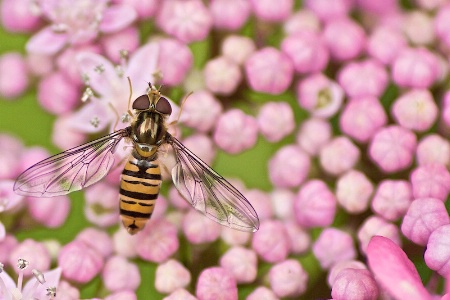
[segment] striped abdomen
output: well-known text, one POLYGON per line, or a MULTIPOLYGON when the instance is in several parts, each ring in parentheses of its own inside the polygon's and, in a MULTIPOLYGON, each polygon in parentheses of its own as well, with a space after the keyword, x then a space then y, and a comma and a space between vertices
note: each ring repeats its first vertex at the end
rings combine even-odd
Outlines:
POLYGON ((155 155, 151 158, 145 159, 138 159, 132 155, 126 164, 121 176, 120 193, 120 213, 123 224, 130 234, 134 234, 143 229, 146 223, 150 218, 154 208, 154 205, 159 193, 161 181, 161 171, 155 155))

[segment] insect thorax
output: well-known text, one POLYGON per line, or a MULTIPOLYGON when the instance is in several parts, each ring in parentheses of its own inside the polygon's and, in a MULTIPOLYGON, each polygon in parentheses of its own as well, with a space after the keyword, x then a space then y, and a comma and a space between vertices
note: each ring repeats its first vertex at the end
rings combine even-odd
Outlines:
POLYGON ((136 151, 140 156, 145 157, 149 157, 155 154, 158 148, 165 140, 167 129, 165 126, 165 121, 164 116, 156 112, 140 112, 137 117, 135 122, 132 125, 132 138, 134 142, 136 151))

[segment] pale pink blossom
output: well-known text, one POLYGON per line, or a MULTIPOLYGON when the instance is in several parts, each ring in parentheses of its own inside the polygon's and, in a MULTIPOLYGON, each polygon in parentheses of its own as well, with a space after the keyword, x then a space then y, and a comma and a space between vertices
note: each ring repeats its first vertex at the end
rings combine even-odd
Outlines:
POLYGON ((78 131, 74 130, 72 121, 69 116, 65 115, 61 116, 58 116, 55 121, 53 125, 52 137, 51 138, 52 143, 60 149, 64 150, 72 148, 82 144, 86 141, 87 137, 86 135, 78 131))
POLYGON ((271 219, 273 215, 273 210, 271 201, 270 196, 269 194, 258 189, 252 189, 243 191, 244 195, 258 213, 258 216, 260 220, 264 220, 271 219))
POLYGON ((183 110, 181 118, 181 122, 186 125, 195 129, 200 132, 208 132, 213 128, 223 109, 221 104, 215 96, 210 92, 206 90, 201 90, 195 92, 188 97, 184 103, 183 110))
POLYGON ((86 203, 84 212, 87 219, 92 223, 99 226, 103 227, 107 227, 118 223, 119 219, 118 194, 117 187, 108 184, 103 182, 100 182, 90 187, 85 190, 85 195, 86 203))
MULTIPOLYGON (((135 292, 126 290, 122 291, 121 291, 113 293, 104 298, 104 300, 138 300, 136 295, 135 292)), ((99 299, 91 299, 94 300, 101 300, 99 299)))
POLYGON ((359 269, 366 270, 367 266, 363 263, 359 261, 355 260, 348 260, 346 261, 342 261, 335 264, 331 267, 328 273, 328 276, 327 281, 329 286, 332 287, 335 281, 337 276, 342 270, 349 269, 359 269))
POLYGON ((238 246, 229 249, 220 259, 219 263, 221 267, 229 271, 233 276, 236 280, 238 284, 247 283, 253 282, 256 278, 258 269, 257 266, 257 255, 255 251, 238 246))
POLYGON ((158 4, 159 4, 158 0, 148 0, 144 1, 138 0, 119 0, 115 2, 117 2, 128 5, 133 7, 137 14, 139 19, 144 20, 148 19, 149 17, 153 17, 157 11, 159 7, 158 4))
POLYGON ((307 228, 314 227, 326 227, 332 224, 335 216, 337 203, 336 198, 324 182, 320 180, 314 179, 303 184, 298 193, 294 203, 294 210, 296 219, 299 224, 307 228))
POLYGON ((301 148, 295 145, 288 145, 279 149, 269 161, 268 165, 270 170, 269 177, 272 183, 277 187, 285 188, 286 187, 295 187, 300 185, 308 176, 311 164, 309 157, 301 148))
POLYGON ((250 232, 246 232, 233 229, 232 228, 224 227, 221 232, 221 239, 227 244, 231 246, 237 246, 244 245, 248 243, 252 235, 250 232))
POLYGON ((127 258, 133 258, 137 256, 137 243, 139 242, 139 238, 135 235, 133 236, 129 234, 123 226, 120 226, 118 230, 113 234, 112 239, 114 252, 117 254, 127 258))
MULTIPOLYGON (((50 55, 41 54, 33 53, 28 53, 27 57, 26 58, 27 65, 31 74, 39 76, 43 76, 48 74, 52 72, 53 71, 55 67, 55 63, 54 58, 50 55)), ((59 56, 58 58, 57 62, 59 60, 59 56)))
POLYGON ((425 46, 431 44, 435 39, 435 35, 433 23, 434 18, 424 11, 419 10, 415 10, 406 14, 403 23, 403 31, 406 37, 415 45, 420 45, 425 46))
POLYGON ((47 198, 41 198, 38 200, 35 198, 28 198, 27 205, 29 212, 33 219, 46 226, 50 228, 54 228, 59 227, 65 222, 69 214, 71 206, 70 200, 67 196, 63 195, 62 196, 47 198))
POLYGON ((149 74, 152 72, 161 71, 162 79, 161 83, 165 85, 174 86, 181 84, 193 66, 193 54, 187 45, 174 38, 163 38, 155 40, 159 46, 159 54, 157 64, 151 66, 158 69, 149 70, 149 74))
POLYGON ((169 190, 169 194, 168 198, 170 202, 176 209, 181 210, 185 210, 190 208, 192 206, 191 205, 179 192, 175 187, 176 186, 171 186, 169 190))
MULTIPOLYGON (((216 155, 216 149, 212 140, 209 136, 205 134, 197 133, 187 137, 183 140, 183 144, 189 149, 197 156, 208 165, 212 164, 216 155)), ((187 203, 184 199, 183 202, 187 203)))
POLYGON ((390 64, 397 56, 400 51, 407 46, 407 42, 402 32, 398 30, 394 30, 390 27, 386 26, 380 26, 375 28, 368 40, 367 48, 367 52, 374 58, 378 60, 384 64, 390 64))
POLYGON ((283 26, 284 32, 288 35, 294 34, 300 32, 304 30, 310 31, 314 31, 318 32, 320 29, 320 22, 316 14, 309 10, 305 9, 301 9, 296 11, 284 22, 283 26))
POLYGON ((361 299, 370 300, 374 300, 378 299, 379 294, 379 290, 376 282, 372 275, 368 270, 356 269, 349 268, 343 270, 337 275, 332 287, 331 296, 336 300, 356 300, 361 299))
MULTIPOLYGON (((80 45, 67 48, 56 58, 56 66, 59 72, 63 74, 67 80, 80 90, 83 83, 83 79, 80 73, 78 64, 73 63, 76 59, 79 53, 86 52, 90 52, 98 54, 103 50, 99 44, 87 44, 85 45, 80 45)), ((46 76, 50 74, 53 68, 52 64, 50 70, 45 70, 45 62, 46 58, 41 58, 40 61, 43 61, 41 68, 43 73, 38 75, 42 76, 46 76)), ((38 56, 38 57, 43 55, 29 54, 28 57, 38 56)))
MULTIPOLYGON (((239 65, 243 65, 247 59, 251 54, 255 52, 256 48, 255 42, 251 38, 243 36, 237 35, 228 35, 223 41, 221 47, 221 52, 223 56, 239 65)), ((225 0, 221 1, 229 3, 231 1, 225 0)), ((245 3, 249 3, 245 0, 243 0, 245 3)), ((238 2, 242 0, 237 0, 238 2)), ((212 2, 215 3, 216 1, 212 2)))
POLYGON ((186 288, 189 284, 191 280, 191 275, 188 269, 176 260, 171 259, 157 266, 155 274, 155 288, 161 293, 169 294, 174 292, 179 289, 186 288))
POLYGON ((0 55, 0 97, 8 99, 15 98, 19 96, 24 93, 28 86, 29 82, 29 72, 28 67, 24 58, 19 53, 12 52, 0 55))
POLYGON ((156 22, 163 31, 186 43, 202 40, 207 36, 213 24, 212 15, 202 2, 198 0, 175 0, 171 1, 165 1, 159 4, 161 5, 157 15, 156 22))
POLYGON ((343 132, 359 142, 368 142, 377 131, 387 123, 387 116, 379 100, 371 96, 364 97, 353 99, 346 104, 343 111, 340 116, 340 127, 343 132))
POLYGON ((277 2, 277 5, 273 5, 273 2, 270 0, 250 0, 251 6, 252 4, 253 11, 257 18, 266 21, 275 22, 279 22, 284 20, 291 14, 294 4, 294 0, 281 0, 277 2))
POLYGON ((1 179, 0 182, 0 213, 2 213, 6 211, 15 209, 17 207, 23 203, 24 197, 21 195, 14 193, 13 189, 14 185, 14 181, 13 180, 1 179))
POLYGON ((433 231, 429 237, 425 252, 424 257, 426 263, 429 268, 438 272, 442 276, 447 279, 450 274, 450 251, 448 241, 448 237, 450 233, 450 225, 448 224, 437 228, 433 231))
POLYGON ((39 13, 35 10, 33 4, 28 0, 5 0, 0 3, 0 21, 3 28, 10 32, 31 32, 37 29, 41 24, 39 13))
POLYGON ((119 63, 122 57, 121 53, 124 51, 128 53, 132 53, 138 48, 139 44, 139 32, 137 28, 130 26, 120 31, 116 32, 103 36, 100 40, 100 44, 103 50, 106 55, 112 62, 119 63))
POLYGON ((436 15, 434 19, 434 28, 436 35, 441 43, 448 49, 449 47, 450 49, 450 5, 448 4, 442 7, 438 10, 436 15))
POLYGON ((344 17, 348 15, 352 7, 351 1, 343 0, 337 0, 332 2, 325 0, 306 0, 305 3, 305 7, 309 9, 313 12, 323 21, 328 21, 338 19, 344 17))
POLYGON ((274 293, 272 290, 264 286, 259 286, 250 294, 247 296, 246 300, 258 300, 262 299, 267 300, 277 300, 279 299, 274 293))
POLYGON ((230 30, 236 30, 242 27, 248 19, 250 15, 251 11, 251 5, 249 1, 245 0, 213 0, 209 6, 210 12, 212 16, 213 24, 215 28, 230 30))
POLYGON ((371 240, 368 246, 367 251, 368 264, 378 282, 388 295, 392 296, 398 299, 412 299, 414 298, 427 300, 431 300, 431 297, 423 285, 419 275, 414 265, 408 258, 403 250, 399 246, 389 239, 381 236, 374 236, 371 240))
POLYGON ((449 224, 450 220, 444 204, 441 200, 433 198, 419 198, 412 202, 404 218, 401 227, 402 233, 410 240, 419 245, 425 246, 431 233, 436 229, 441 226, 449 224))
POLYGON ((400 246, 402 245, 399 229, 395 224, 387 222, 383 218, 376 216, 369 216, 363 223, 358 230, 357 235, 361 252, 365 254, 367 250, 367 247, 370 241, 373 236, 380 236, 387 237, 400 246))
POLYGON ((219 267, 214 267, 205 269, 201 272, 197 282, 196 289, 196 295, 199 300, 219 299, 224 300, 236 300, 238 297, 238 293, 236 280, 232 276, 229 271, 219 267))
POLYGON ((413 199, 412 196, 412 189, 410 183, 404 180, 391 180, 387 179, 380 182, 375 192, 375 194, 372 200, 371 205, 373 211, 387 220, 392 221, 396 221, 405 214, 413 199))
POLYGON ((431 197, 439 199, 445 202, 450 191, 450 174, 444 165, 438 164, 430 164, 417 167, 411 174, 411 182, 413 194, 414 198, 418 198, 431 197))
POLYGON ((436 122, 438 115, 438 107, 436 104, 430 91, 423 89, 415 89, 417 90, 412 90, 404 94, 400 97, 396 99, 392 106, 392 114, 399 124, 405 128, 421 132, 428 130, 436 122))
POLYGON ((340 108, 342 104, 344 96, 344 91, 338 84, 321 73, 317 73, 300 80, 297 86, 297 100, 300 106, 310 112, 315 117, 322 117, 327 118, 333 116, 340 108))
POLYGON ((413 158, 413 153, 415 152, 417 141, 416 137, 413 132, 403 127, 395 125, 391 125, 380 129, 373 137, 369 147, 369 154, 372 160, 385 172, 395 172, 406 168, 411 165, 413 158))
POLYGON ((292 62, 283 52, 271 47, 266 47, 253 53, 245 62, 245 74, 250 87, 256 91, 272 94, 279 94, 283 92, 288 88, 292 81, 294 73, 294 68, 292 62))
POLYGON ((44 77, 40 82, 38 86, 37 98, 41 106, 47 111, 53 114, 63 114, 69 112, 79 103, 80 95, 79 88, 68 80, 66 78, 61 72, 54 72, 44 77))
POLYGON ((0 179, 10 179, 15 177, 20 174, 21 170, 20 171, 19 165, 21 164, 22 160, 26 160, 27 166, 31 163, 29 159, 21 154, 25 153, 24 152, 24 147, 20 140, 18 140, 15 136, 3 133, 0 136, 0 179))
POLYGON ((312 251, 314 255, 318 260, 320 264, 323 269, 328 269, 334 264, 338 262, 353 259, 356 257, 356 251, 354 247, 353 242, 351 235, 341 230, 336 228, 331 227, 329 228, 325 228, 314 243, 312 247, 312 251))
POLYGON ((265 261, 271 263, 280 262, 287 258, 290 250, 290 244, 288 235, 285 228, 281 222, 272 220, 267 220, 262 222, 258 231, 253 234, 252 247, 261 258, 265 261))
POLYGON ((339 177, 336 183, 336 195, 337 201, 348 213, 352 214, 356 214, 364 212, 369 206, 369 202, 371 198, 373 191, 373 185, 364 173, 356 170, 350 170, 344 174, 339 177))
POLYGON ((183 232, 189 242, 193 244, 209 243, 214 241, 219 238, 221 229, 221 225, 211 220, 205 216, 194 209, 190 209, 184 216, 182 226, 183 232))
POLYGON ((419 143, 417 147, 416 154, 417 161, 419 165, 434 164, 440 164, 450 166, 450 142, 438 134, 431 134, 422 138, 419 143))
POLYGON ((128 261, 127 259, 121 256, 116 255, 109 258, 106 262, 102 271, 102 279, 105 286, 108 290, 113 292, 126 291, 135 291, 138 287, 141 281, 141 277, 137 265, 128 261))
POLYGON ((205 83, 207 88, 212 92, 216 94, 223 95, 230 95, 235 92, 242 79, 242 74, 240 69, 238 65, 233 61, 223 56, 219 56, 219 57, 212 59, 207 62, 203 71, 205 83))
POLYGON ((323 119, 319 118, 311 118, 302 122, 300 129, 298 132, 296 139, 297 144, 305 151, 310 155, 314 156, 317 155, 322 147, 327 144, 331 137, 332 133, 332 129, 330 123, 323 119))
POLYGON ((284 224, 290 243, 290 254, 302 254, 306 252, 310 248, 311 242, 311 237, 308 231, 293 221, 285 221, 284 224))
POLYGON ((11 266, 15 265, 18 259, 26 258, 29 262, 29 268, 23 269, 24 275, 29 276, 32 274, 32 269, 37 269, 41 271, 48 271, 50 267, 51 261, 51 257, 49 252, 43 243, 38 242, 32 239, 26 239, 16 245, 9 254, 9 263, 11 266))
POLYGON ((19 242, 17 240, 13 235, 6 234, 0 242, 0 262, 4 263, 6 265, 10 264, 9 263, 9 258, 10 254, 14 248, 16 248, 19 242))
POLYGON ((321 148, 319 155, 320 164, 325 171, 333 175, 338 175, 343 173, 353 168, 359 159, 360 155, 360 151, 351 141, 347 136, 343 136, 336 137, 321 148))
POLYGON ((80 298, 80 293, 78 289, 72 286, 66 281, 60 281, 58 286, 57 287, 58 298, 67 300, 78 299, 80 298))
POLYGON ((184 289, 178 289, 172 293, 168 296, 162 299, 165 300, 197 300, 197 298, 195 297, 186 290, 184 289))
POLYGON ((258 128, 256 120, 252 117, 237 109, 232 109, 222 114, 219 118, 218 118, 213 136, 214 142, 222 149, 229 153, 235 154, 251 148, 255 145, 257 140, 258 128))
POLYGON ((279 141, 286 136, 290 134, 294 130, 295 124, 294 115, 292 109, 288 103, 284 102, 266 102, 261 108, 257 117, 257 121, 259 126, 260 131, 267 140, 271 142, 275 142, 279 141))
POLYGON ((113 244, 111 239, 109 235, 104 231, 97 229, 93 227, 86 228, 77 235, 76 238, 77 241, 83 241, 87 245, 94 249, 105 258, 111 255, 113 251, 113 244))
POLYGON ((271 287, 275 294, 279 297, 297 297, 303 294, 306 290, 307 286, 308 276, 307 272, 303 269, 302 265, 295 259, 289 259, 282 262, 276 264, 272 266, 269 272, 269 279, 271 287))
POLYGON ((272 204, 273 212, 276 217, 283 220, 292 220, 294 217, 294 203, 296 196, 291 190, 287 189, 275 189, 270 193, 270 197, 272 204))

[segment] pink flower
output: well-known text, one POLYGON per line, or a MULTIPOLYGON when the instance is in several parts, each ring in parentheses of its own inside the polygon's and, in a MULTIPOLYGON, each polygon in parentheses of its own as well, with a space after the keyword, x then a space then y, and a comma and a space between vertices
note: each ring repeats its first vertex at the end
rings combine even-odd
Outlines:
POLYGON ((325 227, 331 225, 334 219, 336 210, 336 199, 334 195, 323 181, 314 179, 307 182, 300 188, 294 203, 294 210, 297 222, 302 226, 307 228, 314 227, 325 227))
POLYGON ((219 299, 224 300, 235 300, 238 298, 238 294, 237 285, 236 281, 228 271, 222 268, 218 267, 214 267, 212 268, 208 268, 203 270, 200 275, 197 282, 196 291, 196 295, 199 300, 219 299))
POLYGON ((450 225, 448 224, 437 228, 433 231, 429 237, 424 257, 426 263, 429 268, 438 272, 442 277, 448 278, 450 272, 450 268, 449 259, 450 261, 449 250, 448 237, 450 233, 450 225))
POLYGON ((345 136, 339 136, 330 141, 324 146, 321 148, 319 156, 320 164, 325 171, 333 175, 338 175, 343 173, 351 169, 356 164, 359 159, 360 155, 359 149, 345 136))
POLYGON ((207 36, 212 26, 212 18, 211 14, 201 1, 197 0, 175 0, 171 1, 164 1, 161 6, 157 15, 156 22, 163 31, 186 43, 202 40, 207 36))
POLYGON ((261 287, 257 287, 252 293, 247 296, 246 300, 258 300, 262 299, 267 300, 277 300, 278 298, 274 293, 273 291, 268 288, 264 286, 259 286, 261 287))
POLYGON ((48 19, 52 24, 46 27, 32 37, 28 42, 26 47, 28 52, 47 54, 53 55, 59 51, 67 44, 81 44, 89 42, 96 38, 99 32, 109 33, 118 31, 126 27, 136 19, 137 15, 135 11, 132 7, 125 5, 109 5, 107 0, 98 1, 88 0, 80 2, 75 2, 68 0, 57 1, 49 0, 39 1, 40 7, 44 17, 48 19))
POLYGON ((410 205, 412 201, 412 191, 411 186, 409 182, 404 180, 388 180, 388 179, 380 182, 371 203, 372 210, 387 220, 392 221, 396 221, 405 214, 410 205))
POLYGON ((253 234, 252 247, 256 252, 264 261, 272 263, 279 262, 283 261, 287 256, 290 249, 289 238, 286 231, 284 225, 279 221, 267 220, 262 222, 258 231, 253 234))
POLYGON ((386 88, 388 81, 388 74, 384 67, 380 63, 375 60, 368 59, 363 61, 355 62, 351 62, 347 64, 340 70, 337 78, 339 83, 349 97, 356 97, 369 96, 380 97, 386 88))
POLYGON ((407 168, 412 162, 413 156, 416 146, 416 136, 409 129, 394 125, 381 128, 374 136, 369 147, 369 154, 372 160, 385 172, 395 172, 407 168))
POLYGON ((137 244, 139 241, 138 237, 130 235, 123 226, 120 226, 118 231, 117 229, 112 238, 114 252, 119 255, 129 258, 133 258, 137 256, 137 244))
POLYGON ((119 63, 122 57, 120 52, 125 51, 131 53, 137 49, 139 45, 139 33, 137 27, 127 27, 120 31, 109 34, 104 36, 100 39, 100 43, 104 52, 112 62, 119 63))
POLYGON ((332 266, 328 273, 328 277, 327 281, 329 286, 332 287, 336 279, 336 278, 340 272, 346 269, 358 269, 367 270, 367 266, 361 262, 356 260, 350 260, 346 261, 342 261, 337 263, 332 266))
POLYGON ((436 120, 438 116, 438 108, 431 93, 427 90, 411 90, 395 100, 394 104, 392 106, 392 114, 399 124, 405 128, 421 132, 430 129, 430 128, 436 120))
POLYGON ((281 45, 281 50, 290 57, 294 64, 295 70, 299 73, 303 74, 320 72, 324 70, 328 63, 329 59, 329 53, 324 41, 316 31, 306 29, 294 34, 288 35, 283 41, 281 45))
POLYGON ((241 71, 238 65, 234 62, 230 60, 223 56, 220 56, 207 62, 205 67, 203 71, 206 87, 212 92, 216 94, 225 95, 229 95, 235 92, 242 79, 241 71))
MULTIPOLYGON (((200 158, 207 164, 211 165, 216 155, 216 148, 213 142, 209 136, 205 134, 193 134, 183 140, 183 144, 200 158)), ((182 201, 187 204, 186 200, 182 201)))
POLYGON ((397 56, 400 51, 407 46, 407 42, 402 32, 394 30, 390 27, 386 26, 380 26, 375 28, 368 40, 367 48, 367 52, 374 58, 378 60, 384 64, 390 64, 397 56))
POLYGON ((271 287, 275 294, 279 297, 297 297, 302 294, 306 291, 308 276, 307 271, 306 273, 301 264, 297 260, 289 259, 282 262, 276 264, 270 269, 269 274, 269 279, 271 287))
POLYGON ((289 239, 290 245, 290 254, 302 254, 306 252, 310 248, 311 242, 311 237, 309 233, 304 228, 299 226, 293 221, 286 221, 284 224, 289 239))
POLYGON ((33 4, 28 0, 5 0, 0 3, 0 20, 2 25, 7 31, 12 32, 31 32, 39 27, 40 23, 40 17, 38 12, 33 9, 33 4))
POLYGON ((73 280, 80 283, 86 283, 99 274, 104 265, 102 256, 95 250, 91 248, 82 241, 72 241, 64 246, 60 251, 58 257, 58 264, 62 269, 63 274, 66 279, 73 280))
POLYGON ((86 140, 86 135, 77 131, 72 127, 73 123, 69 116, 64 115, 62 116, 58 116, 55 121, 53 125, 53 130, 51 140, 54 145, 61 149, 69 149, 76 146, 83 144, 86 140))
POLYGON ((33 218, 42 224, 46 226, 51 228, 60 227, 66 220, 68 216, 71 206, 70 200, 67 196, 63 195, 63 196, 54 197, 50 198, 41 198, 38 200, 35 198, 28 198, 28 208, 30 213, 33 218))
POLYGON ((0 213, 2 213, 6 211, 11 210, 22 203, 24 198, 23 196, 17 194, 13 192, 14 181, 12 180, 1 179, 0 182, 0 213))
POLYGON ((271 182, 277 187, 295 187, 300 185, 308 176, 311 163, 309 158, 297 145, 288 145, 280 148, 270 160, 269 163, 269 168, 271 171, 269 175, 271 182))
MULTIPOLYGON (((55 63, 54 59, 51 55, 32 53, 28 53, 27 57, 26 58, 27 63, 30 73, 34 75, 41 76, 48 74, 53 71, 55 67, 55 63)), ((60 57, 59 55, 58 60, 59 62, 61 55, 60 57)))
MULTIPOLYGON (((255 42, 250 38, 244 36, 236 35, 228 35, 223 41, 221 47, 221 52, 223 56, 239 65, 243 65, 247 59, 251 54, 255 52, 256 48, 255 42)), ((220 0, 227 3, 234 2, 227 0, 220 0)), ((245 0, 244 0, 243 3, 249 3, 245 0)), ((238 3, 243 0, 237 0, 238 3)), ((214 1, 212 4, 216 3, 218 1, 214 1)))
POLYGON ((34 64, 39 64, 34 68, 38 67, 38 70, 33 70, 33 72, 40 72, 36 75, 42 76, 46 76, 52 73, 54 68, 58 68, 58 72, 54 73, 62 73, 65 77, 72 85, 77 87, 77 91, 84 84, 83 80, 83 76, 80 76, 79 65, 73 63, 76 59, 79 54, 85 52, 90 52, 94 53, 99 54, 102 50, 99 44, 87 44, 85 45, 80 45, 67 48, 59 54, 56 60, 56 66, 50 65, 53 61, 46 63, 46 59, 51 59, 51 55, 43 58, 43 55, 29 54, 28 57, 33 57, 33 63, 34 64), (34 62, 34 61, 39 59, 39 62, 34 62), (48 66, 45 64, 49 64, 48 66))
POLYGON ((348 213, 352 214, 356 214, 364 212, 368 208, 370 199, 373 192, 373 185, 363 172, 355 170, 351 170, 340 176, 336 183, 336 195, 337 201, 348 213))
POLYGON ((44 109, 53 114, 63 114, 70 111, 78 104, 80 97, 79 88, 71 82, 60 72, 55 72, 44 77, 40 82, 38 86, 38 100, 40 104, 44 109))
POLYGON ((366 37, 363 28, 357 23, 348 18, 343 17, 338 19, 332 19, 326 24, 323 35, 330 52, 332 59, 339 61, 344 61, 356 58, 357 56, 361 54, 366 46, 366 37))
POLYGON ((435 12, 437 12, 437 13, 434 19, 434 28, 436 35, 441 43, 448 48, 450 48, 450 24, 449 20, 450 16, 450 5, 445 5, 435 12))
POLYGON ((293 219, 294 215, 294 203, 296 196, 291 190, 287 189, 275 189, 271 192, 270 196, 272 204, 273 211, 275 216, 282 220, 289 220, 293 219))
POLYGON ((357 99, 353 99, 349 102, 348 102, 340 116, 340 127, 343 132, 359 142, 368 142, 373 135, 382 127, 386 125, 387 121, 387 116, 379 100, 373 97, 370 96, 366 97, 362 97, 357 99))
POLYGON ((337 275, 332 287, 331 296, 332 294, 333 299, 339 300, 360 299, 365 299, 367 300, 372 299, 374 300, 378 299, 379 293, 378 287, 376 282, 371 273, 367 270, 349 268, 343 270, 337 275))
POLYGON ((184 289, 178 289, 172 293, 168 296, 162 299, 165 300, 197 300, 197 298, 195 297, 186 290, 184 289))
POLYGON ((129 290, 133 291, 137 289, 141 281, 141 279, 138 267, 135 264, 130 262, 125 258, 121 256, 113 256, 107 260, 104 267, 102 271, 102 277, 105 287, 112 292, 116 292, 129 290))
POLYGON ((382 236, 388 238, 400 246, 401 246, 401 240, 398 227, 392 223, 386 222, 383 218, 375 216, 371 216, 366 219, 359 229, 357 235, 359 242, 360 248, 362 253, 366 253, 368 244, 373 236, 382 236))
POLYGON ((45 271, 49 270, 51 262, 50 254, 46 247, 42 243, 35 241, 31 239, 26 239, 18 244, 9 254, 9 262, 11 266, 16 264, 17 260, 25 257, 29 260, 30 264, 30 268, 24 270, 24 275, 28 276, 32 274, 32 269, 36 269, 40 270, 45 271))
POLYGON ((320 118, 311 118, 302 122, 300 129, 297 135, 296 140, 297 144, 305 151, 309 154, 313 156, 317 155, 322 147, 327 144, 331 137, 332 129, 330 123, 320 118))
POLYGON ((403 30, 406 36, 413 44, 426 46, 434 42, 435 36, 433 25, 433 17, 429 15, 424 11, 415 10, 417 11, 412 11, 406 14, 403 24, 403 30))
POLYGON ((113 244, 111 239, 108 234, 104 231, 97 229, 93 227, 88 227, 79 233, 76 237, 76 241, 81 241, 93 249, 94 249, 105 258, 111 255, 113 251, 113 244))
POLYGON ((434 164, 440 164, 448 166, 450 165, 450 142, 442 137, 438 134, 431 134, 422 138, 417 147, 416 155, 417 161, 419 165, 434 164))
POLYGON ((257 274, 257 254, 252 250, 241 247, 233 247, 228 250, 220 259, 220 266, 230 272, 236 280, 238 284, 245 283, 249 283, 253 282, 256 278, 257 274))
POLYGON ((18 53, 10 52, 0 56, 0 96, 6 98, 15 98, 19 96, 24 93, 28 86, 29 82, 28 76, 29 71, 24 58, 18 53))
POLYGON ((231 228, 225 227, 223 227, 221 233, 221 239, 227 244, 231 246, 235 246, 246 245, 250 239, 252 235, 250 232, 239 231, 231 228))
POLYGON ((320 264, 323 269, 328 269, 334 264, 338 262, 347 260, 354 259, 356 255, 356 252, 353 243, 352 237, 347 233, 341 230, 331 227, 329 228, 325 228, 315 242, 312 247, 312 251, 314 255, 318 260, 320 264))
POLYGON ((272 94, 279 94, 283 92, 288 88, 292 81, 294 70, 291 60, 282 52, 274 48, 266 47, 252 54, 245 63, 245 74, 250 87, 256 91, 272 94))
POLYGON ((332 2, 325 0, 305 0, 305 6, 313 12, 323 21, 328 21, 344 17, 348 15, 352 7, 351 1, 343 0, 337 0, 332 2))
POLYGON ((199 244, 212 242, 219 238, 221 229, 221 225, 209 219, 205 216, 201 214, 196 210, 190 209, 188 213, 184 217, 183 221, 182 226, 183 231, 188 241, 193 244, 199 244))
POLYGON ((441 70, 439 66, 439 61, 435 54, 424 48, 406 48, 399 53, 392 66, 392 75, 393 81, 401 87, 420 88, 428 88, 439 78, 441 70))
POLYGON ((399 299, 431 299, 431 297, 424 287, 422 283, 419 275, 413 264, 399 246, 386 237, 374 236, 368 245, 367 252, 368 263, 378 282, 385 290, 390 295, 399 299))
POLYGON ((273 5, 273 2, 270 0, 250 0, 253 10, 257 18, 265 21, 276 22, 282 21, 286 19, 291 13, 294 5, 294 0, 282 0, 277 2, 277 5, 273 5))
POLYGON ((414 198, 418 198, 431 197, 439 199, 444 202, 450 191, 450 174, 446 167, 442 165, 438 164, 431 164, 418 167, 411 174, 411 181, 414 198))
POLYGON ((439 227, 450 223, 450 219, 443 202, 441 200, 433 198, 420 198, 413 201, 410 206, 403 220, 401 228, 403 234, 409 239, 415 243, 423 246, 427 244, 430 234, 439 227))
POLYGON ((309 10, 305 9, 300 9, 292 14, 284 23, 283 26, 284 32, 288 35, 294 34, 300 32, 304 30, 309 31, 319 31, 320 27, 320 22, 316 14, 309 10))
POLYGON ((90 222, 99 226, 106 227, 116 224, 119 220, 118 198, 118 194, 117 187, 108 184, 103 182, 100 182, 90 187, 85 190, 85 197, 86 201, 85 212, 86 217, 90 222))
POLYGON ((338 111, 342 104, 344 96, 344 93, 341 87, 335 82, 318 72, 317 74, 311 75, 298 82, 297 89, 297 99, 300 106, 310 112, 314 116, 327 118, 333 116, 338 111))
POLYGON ((288 135, 294 130, 295 124, 294 115, 292 109, 288 103, 282 102, 268 102, 262 106, 257 117, 257 121, 261 132, 267 140, 271 142, 275 142, 279 141, 283 138, 288 135))
POLYGON ((9 258, 10 254, 14 248, 16 248, 19 242, 17 240, 13 235, 6 235, 1 239, 0 244, 0 262, 7 264, 9 263, 9 258))
POLYGON ((188 97, 183 107, 183 112, 181 118, 181 122, 186 125, 190 127, 194 128, 198 131, 203 132, 208 132, 213 128, 221 114, 223 109, 221 104, 218 100, 213 94, 205 90, 201 90, 197 91, 188 97))
POLYGON ((269 194, 262 191, 258 189, 250 189, 252 190, 247 190, 243 191, 244 195, 258 213, 258 216, 260 220, 266 220, 272 218, 273 212, 272 205, 269 194))
POLYGON ((161 83, 165 85, 174 86, 181 84, 191 69, 193 64, 193 54, 186 44, 179 41, 173 38, 163 38, 155 40, 159 46, 159 55, 157 65, 158 70, 161 72, 162 78, 161 83))
POLYGON ((80 293, 78 289, 70 285, 68 282, 64 281, 60 281, 58 286, 57 287, 58 298, 70 300, 68 299, 79 299, 80 297, 80 293))
POLYGON ((155 279, 155 288, 161 293, 172 293, 179 289, 186 288, 189 284, 191 280, 191 275, 188 269, 176 260, 171 259, 161 264, 156 268, 155 279))
MULTIPOLYGON (((27 158, 22 156, 23 152, 23 145, 18 139, 11 135, 2 133, 4 134, 0 134, 0 179, 10 179, 15 177, 20 174, 21 170, 20 170, 19 166, 22 160, 27 158)), ((26 163, 29 163, 28 159, 26 163)))
POLYGON ((257 139, 258 129, 256 120, 252 117, 243 113, 241 110, 235 109, 231 109, 223 114, 218 118, 213 136, 214 142, 222 149, 229 153, 235 154, 241 152, 254 146, 257 139))
POLYGON ((243 0, 215 0, 210 3, 209 8, 211 12, 214 27, 221 29, 236 30, 242 27, 248 19, 251 11, 251 5, 249 1, 243 0))
MULTIPOLYGON (((126 291, 115 292, 104 298, 104 300, 138 300, 136 294, 132 291, 124 290, 126 291)), ((99 299, 91 299, 94 300, 101 300, 99 299)))

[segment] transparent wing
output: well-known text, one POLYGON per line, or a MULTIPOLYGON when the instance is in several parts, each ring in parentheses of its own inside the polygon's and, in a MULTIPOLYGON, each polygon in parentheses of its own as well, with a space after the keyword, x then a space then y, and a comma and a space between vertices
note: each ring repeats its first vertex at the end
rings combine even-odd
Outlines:
POLYGON ((26 170, 18 177, 14 185, 14 191, 18 194, 37 197, 49 197, 63 195, 86 187, 102 179, 110 170, 114 162, 114 152, 117 145, 123 137, 128 136, 129 128, 124 128, 101 138, 57 154, 37 163, 26 170))
POLYGON ((193 207, 204 214, 209 218, 223 225, 243 231, 257 231, 259 228, 259 220, 257 214, 254 209, 248 201, 237 189, 189 150, 182 143, 172 136, 168 134, 167 140, 172 146, 174 150, 177 163, 172 170, 172 176, 175 186, 183 197, 191 203, 193 207))

